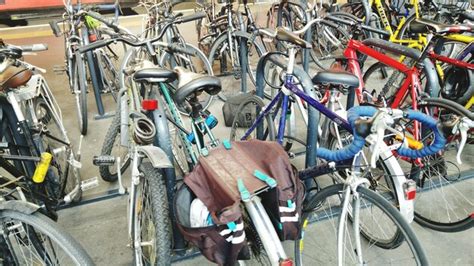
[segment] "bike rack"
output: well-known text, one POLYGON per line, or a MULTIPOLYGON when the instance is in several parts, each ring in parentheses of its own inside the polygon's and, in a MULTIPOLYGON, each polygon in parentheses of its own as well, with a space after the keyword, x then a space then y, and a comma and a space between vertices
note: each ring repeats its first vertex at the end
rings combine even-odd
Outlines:
MULTIPOLYGON (((318 129, 319 119, 319 111, 313 107, 308 105, 308 120, 306 156, 305 165, 306 168, 316 165, 316 149, 318 129)), ((264 86, 265 88, 264 72, 265 64, 267 60, 285 70, 288 64, 287 59, 275 54, 268 54, 260 59, 257 66, 256 81, 256 95, 264 99, 264 86)), ((306 94, 316 99, 316 96, 313 83, 312 83, 311 79, 307 73, 302 67, 295 65, 294 68, 294 76, 297 78, 306 94)))
POLYGON ((102 100, 102 95, 101 91, 103 88, 103 86, 101 82, 99 82, 99 86, 100 88, 93 86, 94 88, 94 94, 98 112, 99 113, 95 115, 94 118, 96 120, 106 119, 114 116, 114 112, 105 112, 104 107, 102 100))

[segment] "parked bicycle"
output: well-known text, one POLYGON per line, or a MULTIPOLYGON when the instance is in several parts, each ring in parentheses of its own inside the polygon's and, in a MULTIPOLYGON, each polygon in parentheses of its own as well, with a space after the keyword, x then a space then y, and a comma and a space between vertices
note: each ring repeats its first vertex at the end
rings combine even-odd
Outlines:
POLYGON ((62 121, 61 111, 46 81, 42 75, 46 71, 21 60, 23 55, 31 51, 46 51, 47 46, 39 44, 28 46, 19 46, 7 45, 2 42, 0 53, 2 60, 0 67, 1 79, 0 77, 1 89, 4 95, 0 100, 0 105, 4 115, 1 120, 2 128, 0 138, 3 144, 0 164, 12 177, 19 178, 23 176, 25 178, 13 183, 17 185, 22 184, 32 193, 32 200, 40 204, 46 204, 53 212, 61 204, 65 204, 80 200, 82 192, 81 187, 81 180, 79 170, 81 165, 73 150, 73 146, 68 137, 62 121), (51 166, 43 179, 31 180, 40 156, 45 152, 50 154, 48 157, 51 162, 51 166))
POLYGON ((76 52, 78 48, 101 39, 103 35, 107 35, 107 30, 100 29, 100 23, 90 15, 99 10, 115 10, 115 17, 117 20, 118 14, 118 1, 113 5, 86 6, 81 4, 81 0, 77 0, 77 4, 73 5, 72 0, 68 0, 64 2, 66 11, 63 15, 64 19, 60 21, 51 21, 50 25, 56 37, 63 36, 65 48, 65 70, 69 80, 69 85, 71 92, 75 96, 79 126, 80 133, 86 136, 88 128, 88 115, 87 98, 89 87, 88 81, 90 79, 98 110, 98 119, 111 116, 106 114, 102 100, 102 94, 107 93, 116 94, 118 90, 117 84, 118 80, 117 67, 115 61, 119 58, 115 50, 108 47, 87 52, 86 54, 77 56, 76 52), (63 23, 63 30, 60 29, 59 23, 63 23))

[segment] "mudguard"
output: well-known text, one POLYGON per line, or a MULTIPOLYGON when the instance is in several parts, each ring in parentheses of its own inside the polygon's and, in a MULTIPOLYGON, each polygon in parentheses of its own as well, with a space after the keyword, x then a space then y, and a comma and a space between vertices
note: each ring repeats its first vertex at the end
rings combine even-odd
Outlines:
POLYGON ((149 159, 152 164, 153 168, 173 168, 173 165, 166 154, 161 148, 154 146, 148 145, 150 146, 139 146, 138 149, 139 152, 145 155, 145 157, 149 159))

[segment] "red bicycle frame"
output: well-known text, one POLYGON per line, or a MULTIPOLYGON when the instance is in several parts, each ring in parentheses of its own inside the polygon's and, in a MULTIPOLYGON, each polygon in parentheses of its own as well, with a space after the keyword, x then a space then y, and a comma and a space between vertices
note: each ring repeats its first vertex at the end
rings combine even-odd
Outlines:
MULTIPOLYGON (((351 39, 348 44, 344 52, 344 55, 347 60, 347 68, 350 72, 358 77, 359 81, 359 87, 354 90, 359 103, 364 102, 363 97, 363 92, 365 85, 363 80, 363 76, 357 56, 357 52, 364 54, 375 59, 380 62, 405 74, 406 77, 402 84, 402 85, 395 95, 394 99, 389 107, 394 108, 400 108, 401 103, 406 99, 409 94, 412 100, 412 110, 418 110, 417 97, 421 89, 421 83, 419 79, 419 71, 415 66, 410 68, 398 61, 366 45, 359 41, 351 39)), ((418 141, 419 131, 419 123, 415 120, 412 134, 418 141)))

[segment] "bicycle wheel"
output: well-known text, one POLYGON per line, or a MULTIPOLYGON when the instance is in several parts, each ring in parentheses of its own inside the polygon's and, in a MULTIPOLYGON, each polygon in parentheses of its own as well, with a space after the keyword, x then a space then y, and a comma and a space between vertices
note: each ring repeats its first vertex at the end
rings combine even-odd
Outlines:
POLYGON ((312 44, 313 48, 311 49, 310 54, 312 59, 321 69, 325 70, 329 68, 331 63, 337 58, 341 56, 347 44, 351 37, 344 29, 345 28, 329 21, 324 20, 320 22, 322 23, 317 23, 312 26, 312 44))
POLYGON ((79 243, 74 240, 68 233, 58 225, 38 212, 27 214, 14 210, 0 210, 0 228, 2 232, 0 239, 1 246, 0 251, 0 260, 7 265, 94 265, 93 261, 79 243))
MULTIPOLYGON (((229 43, 228 34, 223 34, 218 37, 212 45, 209 55, 209 62, 213 69, 214 76, 232 76, 236 79, 239 80, 245 77, 248 85, 247 92, 254 90, 257 62, 264 53, 264 49, 256 40, 252 40, 252 36, 248 33, 240 31, 231 32, 231 43, 229 43), (242 73, 239 47, 243 45, 245 45, 247 52, 247 73, 242 73)), ((232 86, 226 86, 219 95, 219 98, 225 102, 228 98, 241 92, 241 87, 234 85, 232 86)))
MULTIPOLYGON (((474 94, 474 71, 470 69, 453 66, 448 64, 443 64, 444 75, 444 81, 441 90, 441 94, 443 98, 451 100, 463 105, 467 104, 468 102, 474 94)), ((474 49, 472 48, 474 44, 469 44, 452 41, 447 41, 443 47, 449 46, 448 48, 443 50, 440 54, 453 58, 474 64, 474 49), (447 50, 451 54, 445 54, 447 50)))
MULTIPOLYGON (((175 52, 172 54, 165 52, 162 56, 160 60, 160 66, 170 69, 174 69, 174 67, 179 66, 184 68, 189 71, 196 73, 204 74, 212 76, 214 75, 213 70, 207 58, 201 50, 191 44, 185 43, 186 50, 192 52, 193 55, 188 55, 175 52)), ((204 110, 208 108, 212 102, 213 96, 206 93, 202 93, 198 98, 204 110)), ((189 115, 182 106, 178 106, 179 111, 184 115, 189 115)))
MULTIPOLYGON (((107 52, 103 49, 99 49, 96 51, 96 55, 98 66, 97 70, 101 73, 103 87, 102 89, 102 93, 111 93, 115 101, 117 101, 116 95, 119 90, 118 80, 117 67, 116 68, 117 63, 114 63, 107 52)), ((105 49, 110 49, 106 47, 105 49)))
POLYGON ((171 227, 169 209, 167 198, 166 187, 164 180, 160 170, 154 168, 149 162, 142 162, 139 169, 143 176, 140 181, 133 199, 133 216, 132 235, 135 244, 140 245, 134 247, 135 259, 137 263, 145 265, 171 265, 171 227))
MULTIPOLYGON (((296 265, 332 264, 347 265, 361 264, 386 265, 390 264, 413 265, 429 265, 426 256, 419 242, 410 226, 396 209, 380 195, 362 186, 358 186, 356 191, 360 200, 360 208, 356 207, 355 194, 349 194, 350 200, 348 208, 350 213, 355 210, 359 210, 359 223, 350 220, 347 216, 341 218, 342 205, 346 195, 344 184, 336 184, 323 189, 309 199, 303 209, 301 239, 295 242, 296 265), (403 242, 397 249, 386 249, 378 247, 375 242, 370 241, 360 238, 361 254, 357 254, 356 246, 359 235, 353 226, 358 224, 361 230, 371 227, 370 231, 374 233, 376 231, 381 235, 387 234, 386 230, 398 230, 403 234, 403 242), (338 234, 340 234, 341 255, 338 259, 338 234), (338 231, 339 219, 343 223, 342 232, 338 231)), ((394 234, 392 231, 387 233, 394 234)))
MULTIPOLYGON (((386 200, 396 208, 399 206, 398 196, 395 192, 395 186, 392 178, 396 177, 397 173, 391 170, 394 168, 386 166, 390 161, 386 162, 381 157, 376 164, 377 168, 373 169, 370 166, 371 153, 368 147, 367 147, 362 150, 362 158, 360 167, 363 174, 362 177, 368 180, 370 184, 367 188, 382 196, 386 200)), ((361 227, 361 234, 369 241, 382 248, 389 249, 395 248, 402 244, 403 238, 400 230, 392 229, 387 233, 382 235, 372 232, 371 228, 361 227)), ((337 150, 350 144, 354 137, 346 131, 339 130, 339 139, 332 134, 329 134, 328 149, 333 150, 337 150)), ((330 175, 335 183, 342 183, 351 175, 350 166, 347 169, 338 171, 330 175)), ((352 215, 348 218, 352 219, 352 215)))
MULTIPOLYGON (((434 156, 426 157, 422 159, 423 166, 404 164, 411 179, 417 181, 417 194, 415 204, 415 221, 431 229, 444 232, 457 232, 469 229, 474 226, 474 195, 472 189, 471 180, 469 177, 470 165, 473 160, 474 148, 473 144, 467 144, 461 156, 463 164, 459 165, 456 160, 456 156, 458 149, 459 135, 454 135, 450 134, 447 138, 448 141, 443 152, 434 156)), ((464 115, 447 105, 430 102, 421 104, 419 109, 423 110, 443 123, 447 123, 455 121, 464 115)), ((422 128, 423 143, 428 145, 432 138, 429 131, 422 128)), ((472 139, 472 131, 471 133, 469 138, 472 139)))
POLYGON ((34 108, 35 114, 38 124, 36 128, 40 129, 39 134, 40 152, 46 151, 53 155, 47 180, 48 184, 49 192, 54 198, 59 199, 70 193, 73 201, 79 201, 83 193, 80 188, 81 180, 79 169, 74 166, 75 156, 70 142, 59 115, 53 108, 52 102, 46 95, 34 100, 34 108))
POLYGON ((182 129, 188 130, 185 126, 181 115, 175 103, 172 99, 171 95, 169 95, 173 90, 171 84, 165 84, 163 83, 159 86, 166 86, 162 88, 161 93, 164 99, 165 106, 166 110, 165 110, 168 121, 168 125, 170 141, 172 146, 172 151, 174 159, 175 170, 177 171, 177 176, 184 178, 183 177, 192 170, 193 162, 191 155, 195 153, 194 152, 192 147, 192 143, 187 139, 187 135, 182 129))
POLYGON ((88 124, 87 101, 87 82, 86 71, 84 61, 81 55, 80 58, 75 58, 74 77, 74 91, 76 103, 79 126, 80 133, 83 135, 87 135, 88 124))
MULTIPOLYGON (((373 96, 364 95, 364 102, 373 102, 374 99, 377 104, 384 106, 386 105, 390 106, 394 100, 397 92, 399 91, 404 81, 405 81, 406 75, 398 70, 385 65, 381 62, 377 62, 368 68, 363 77, 364 83, 366 84, 366 88, 372 90, 368 92, 373 96)), ((405 97, 405 99, 401 102, 397 108, 403 108, 410 107, 412 103, 412 99, 405 97)), ((404 63, 408 63, 412 61, 411 59, 405 59, 404 63)))
MULTIPOLYGON (((122 146, 121 141, 120 126, 121 128, 120 119, 120 112, 116 112, 116 113, 108 130, 104 139, 104 142, 101 151, 100 155, 112 156, 116 158, 119 157, 121 163, 120 170, 123 174, 128 167, 130 163, 130 159, 128 151, 128 147, 122 146)), ((112 165, 104 166, 99 166, 99 171, 101 178, 105 181, 109 182, 113 182, 117 180, 118 176, 116 162, 112 165)))
MULTIPOLYGON (((230 136, 230 140, 236 141, 241 140, 247 131, 249 129, 256 119, 261 110, 265 107, 265 105, 260 97, 253 95, 242 102, 239 106, 235 113, 234 119, 232 125, 230 136)), ((275 140, 275 130, 271 113, 263 117, 261 121, 257 126, 257 128, 250 133, 246 139, 246 140, 253 139, 268 140, 272 141, 275 140)))

